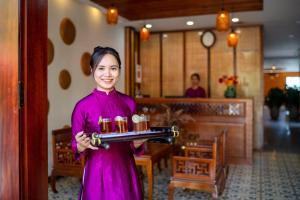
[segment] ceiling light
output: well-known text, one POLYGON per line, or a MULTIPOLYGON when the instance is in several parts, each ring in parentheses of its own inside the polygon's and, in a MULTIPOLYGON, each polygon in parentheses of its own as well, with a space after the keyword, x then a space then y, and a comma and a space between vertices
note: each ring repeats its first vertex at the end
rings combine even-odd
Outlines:
POLYGON ((189 26, 195 25, 194 24, 194 22, 192 21, 188 21, 185 23, 189 26))
POLYGON ((232 17, 232 22, 236 23, 239 22, 239 18, 235 17, 233 19, 232 17))
POLYGON ((229 47, 236 47, 238 43, 238 36, 233 30, 228 34, 227 39, 227 43, 229 47))
POLYGON ((236 29, 235 31, 237 34, 241 34, 242 31, 240 29, 236 29))
POLYGON ((140 30, 140 37, 141 41, 148 41, 150 37, 150 33, 149 29, 145 28, 147 27, 142 27, 140 30))
POLYGON ((107 23, 113 25, 117 24, 118 20, 118 9, 116 7, 110 6, 107 11, 107 16, 106 14, 107 23))
POLYGON ((188 21, 185 23, 189 26, 195 25, 194 24, 194 22, 192 21, 188 21))
POLYGON ((294 38, 295 36, 293 34, 289 34, 289 38, 294 38))
POLYGON ((223 9, 222 10, 218 12, 216 20, 216 27, 218 31, 227 31, 229 29, 230 25, 230 19, 229 12, 223 9))
POLYGON ((149 29, 152 28, 152 24, 146 24, 145 27, 149 29))

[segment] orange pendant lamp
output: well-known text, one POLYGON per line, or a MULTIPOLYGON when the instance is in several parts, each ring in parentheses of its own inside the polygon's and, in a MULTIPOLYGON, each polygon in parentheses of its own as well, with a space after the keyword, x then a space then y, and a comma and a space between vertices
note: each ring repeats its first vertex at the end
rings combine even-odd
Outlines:
POLYGON ((236 47, 238 43, 238 37, 237 32, 236 34, 233 30, 228 34, 227 39, 227 43, 229 47, 236 47))
POLYGON ((140 39, 141 41, 145 41, 149 40, 150 36, 150 32, 149 29, 145 28, 147 27, 142 27, 140 30, 140 39))
POLYGON ((116 7, 110 6, 107 11, 106 20, 107 18, 107 23, 113 25, 117 24, 118 20, 118 9, 116 7))
POLYGON ((216 29, 219 31, 224 31, 224 32, 229 30, 230 26, 230 19, 229 12, 225 10, 222 7, 222 10, 218 12, 216 20, 216 29))

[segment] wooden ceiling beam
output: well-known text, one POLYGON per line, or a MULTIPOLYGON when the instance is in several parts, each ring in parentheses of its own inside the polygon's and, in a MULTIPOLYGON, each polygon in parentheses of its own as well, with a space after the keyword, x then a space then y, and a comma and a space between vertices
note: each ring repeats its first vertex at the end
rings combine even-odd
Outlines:
MULTIPOLYGON (((187 16, 201 15, 212 14, 216 13, 221 9, 222 5, 222 1, 208 0, 184 0, 186 1, 178 0, 149 0, 145 1, 135 0, 90 0, 106 8, 112 5, 118 8, 120 15, 130 20, 138 20, 160 18, 187 16)), ((254 11, 263 9, 263 0, 224 0, 224 8, 232 12, 254 11)))

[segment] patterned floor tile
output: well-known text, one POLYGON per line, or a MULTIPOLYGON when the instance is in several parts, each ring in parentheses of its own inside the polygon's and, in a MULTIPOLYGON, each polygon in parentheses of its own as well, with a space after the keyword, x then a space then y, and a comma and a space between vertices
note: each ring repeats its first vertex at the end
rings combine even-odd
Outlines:
MULTIPOLYGON (((223 200, 296 200, 300 199, 300 155, 296 154, 272 151, 266 151, 264 152, 255 152, 254 157, 254 162, 252 166, 234 165, 230 165, 229 174, 226 183, 226 187, 220 199, 223 200)), ((80 183, 77 178, 64 177, 57 179, 57 190, 60 192, 56 194, 52 192, 49 185, 48 194, 49 200, 75 200, 79 191, 80 183)), ((153 200, 166 200, 168 193, 167 188, 170 175, 170 169, 162 169, 162 173, 155 169, 154 172, 154 177, 153 200)), ((209 193, 194 190, 175 188, 174 200, 206 200, 211 198, 209 193)), ((147 199, 147 178, 144 179, 145 195, 145 199, 147 199)))

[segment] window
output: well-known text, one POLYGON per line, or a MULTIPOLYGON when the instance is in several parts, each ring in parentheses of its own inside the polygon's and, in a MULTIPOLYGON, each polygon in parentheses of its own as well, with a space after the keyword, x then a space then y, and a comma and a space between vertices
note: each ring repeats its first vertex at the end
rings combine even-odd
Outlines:
POLYGON ((292 87, 292 88, 296 87, 299 91, 300 89, 300 77, 286 77, 286 86, 288 87, 292 87))

